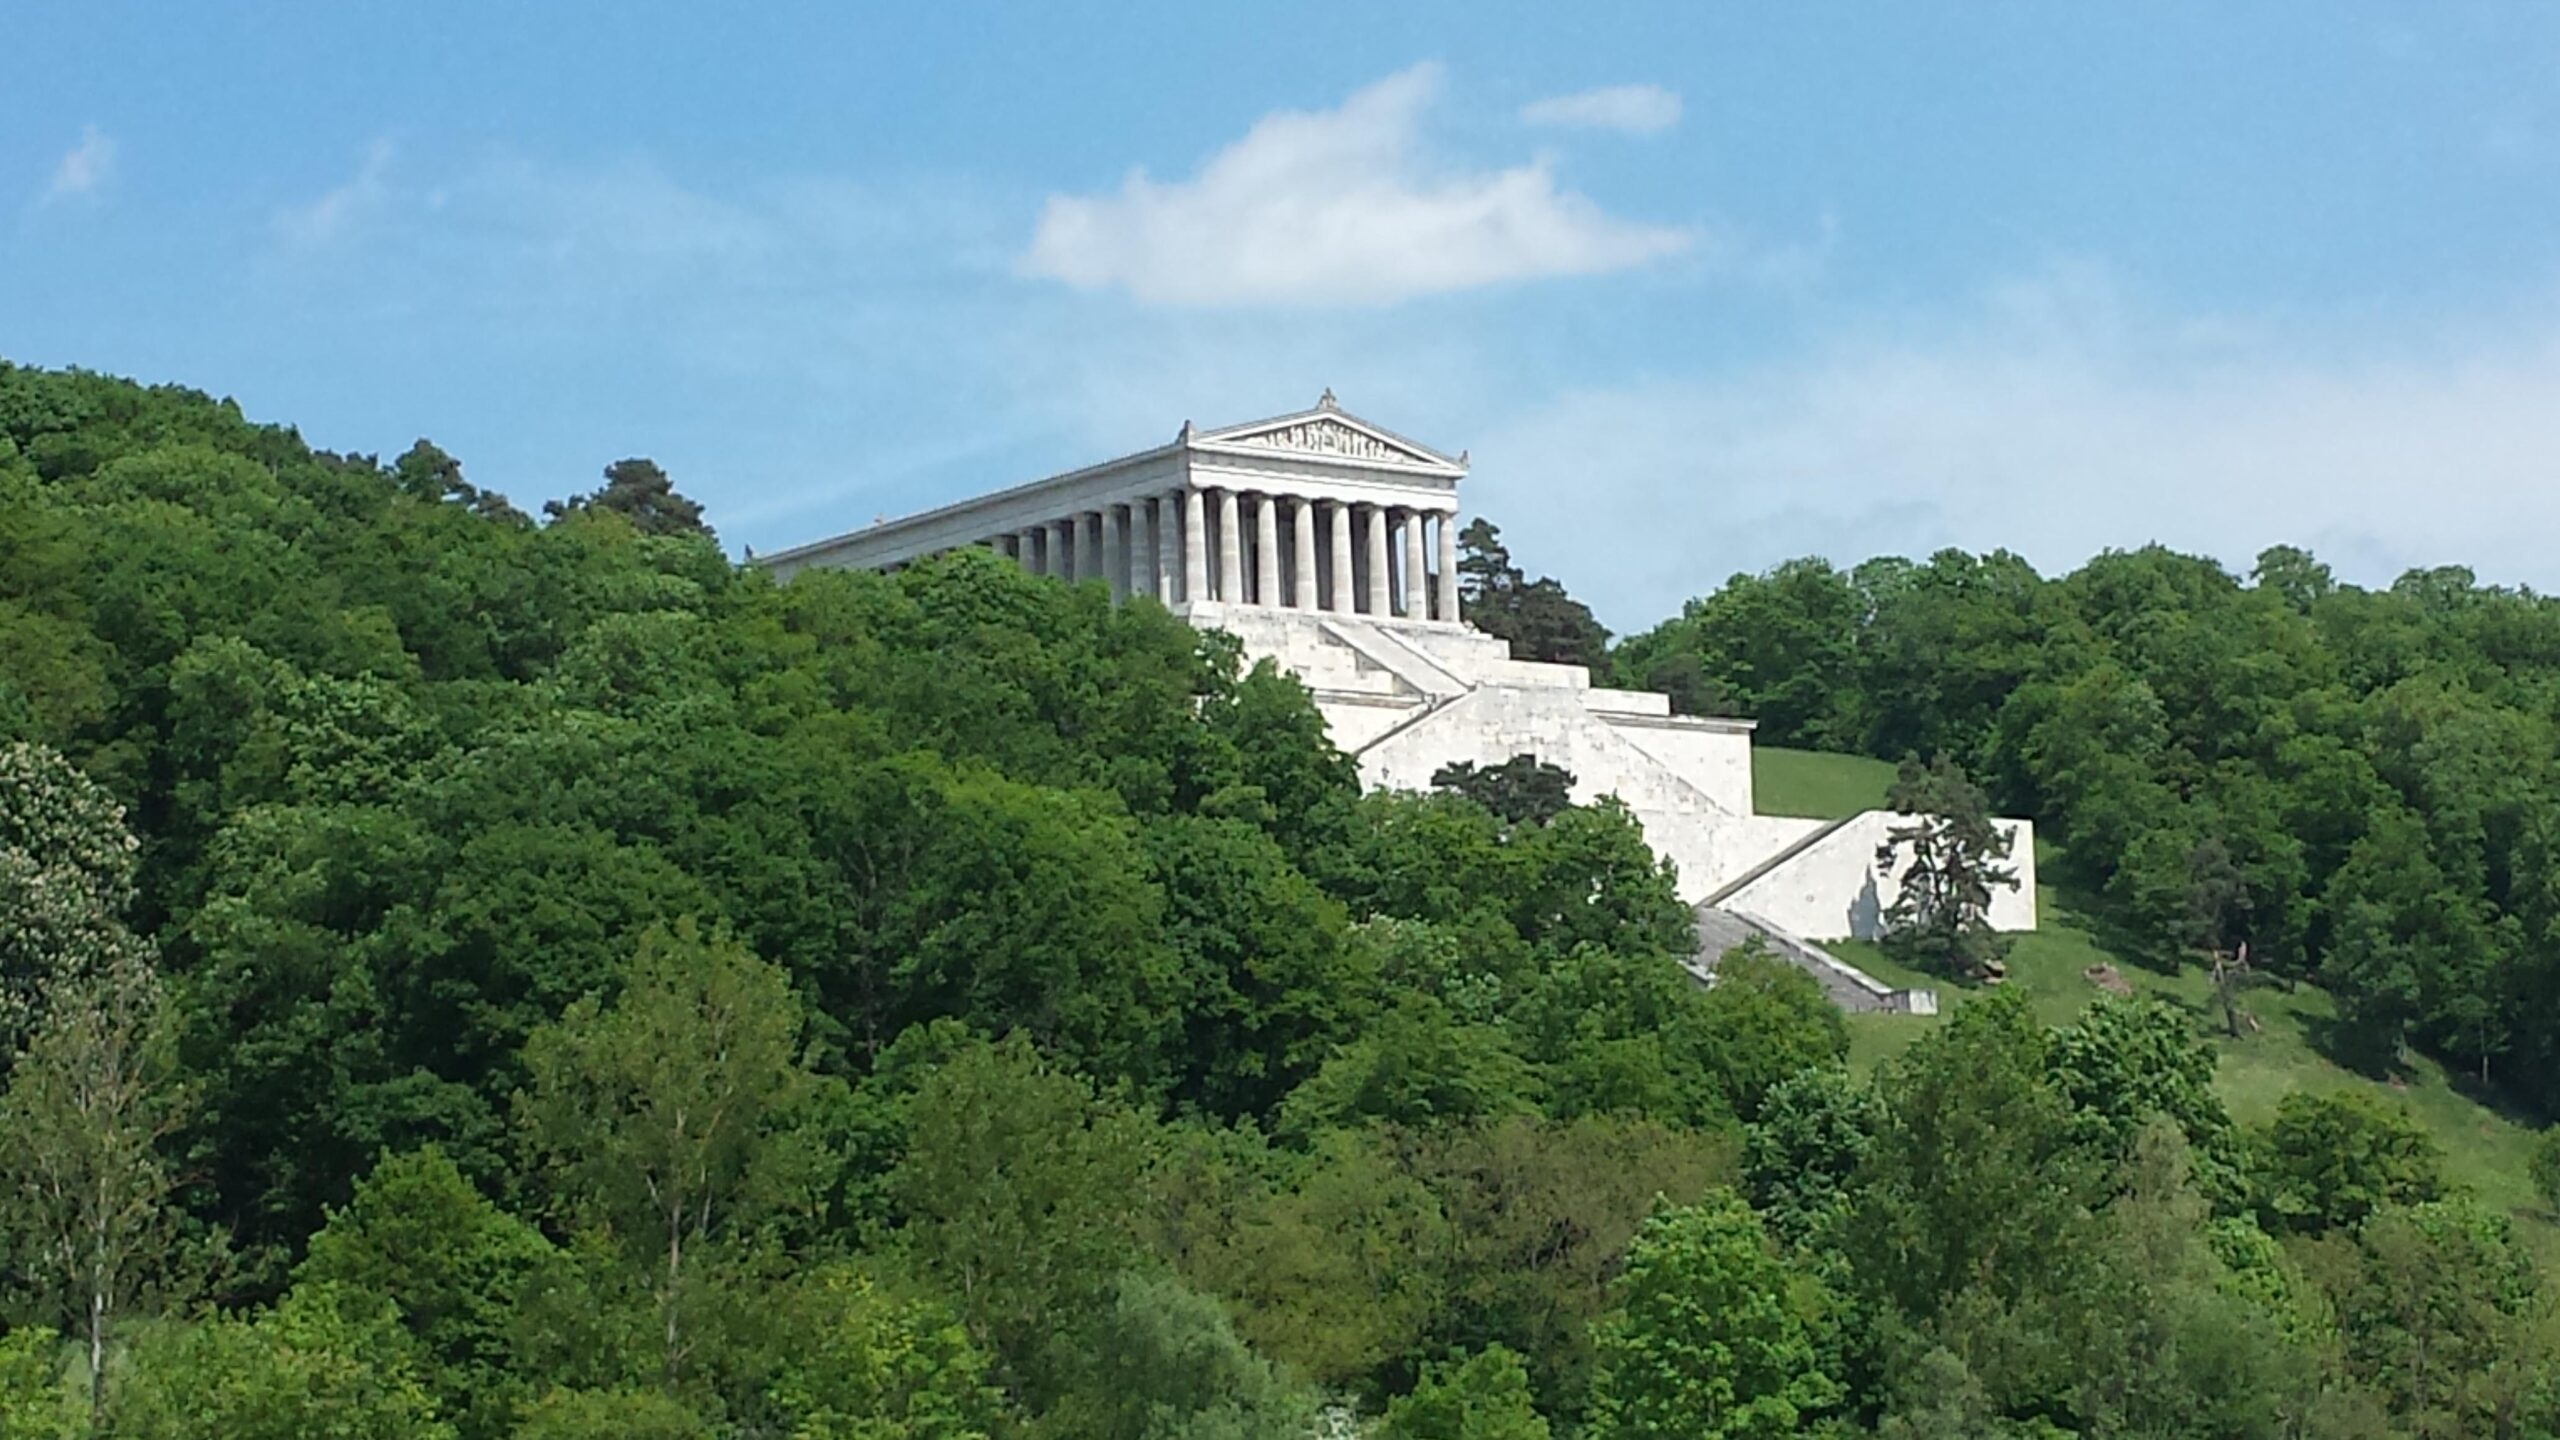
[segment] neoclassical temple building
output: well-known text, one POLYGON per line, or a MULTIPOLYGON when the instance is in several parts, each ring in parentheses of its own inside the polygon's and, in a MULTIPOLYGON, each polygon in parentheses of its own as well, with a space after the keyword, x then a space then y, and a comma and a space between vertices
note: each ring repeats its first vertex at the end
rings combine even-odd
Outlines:
MULTIPOLYGON (((781 579, 811 567, 888 568, 962 546, 992 547, 1040 575, 1107 583, 1116 597, 1151 596, 1195 624, 1234 633, 1249 659, 1267 657, 1298 675, 1369 785, 1420 789, 1452 761, 1492 765, 1526 752, 1573 772, 1579 799, 1614 793, 1633 810, 1657 851, 1671 859, 1711 938, 1760 931, 1786 949, 1804 938, 1873 937, 1897 886, 1875 855, 1895 817, 1876 810, 1835 822, 1759 814, 1753 805, 1750 720, 1672 715, 1666 696, 1597 687, 1583 668, 1513 659, 1506 643, 1464 623, 1456 579, 1458 488, 1469 463, 1342 411, 1329 390, 1311 410, 1209 431, 1185 425, 1169 444, 756 559, 781 579)), ((2021 886, 1996 898, 1991 919, 2004 930, 2035 926, 2033 844, 2027 821, 2007 821, 2021 886)), ((1897 1002, 1866 977, 1827 976, 1835 996, 1880 1007, 1897 1002)))

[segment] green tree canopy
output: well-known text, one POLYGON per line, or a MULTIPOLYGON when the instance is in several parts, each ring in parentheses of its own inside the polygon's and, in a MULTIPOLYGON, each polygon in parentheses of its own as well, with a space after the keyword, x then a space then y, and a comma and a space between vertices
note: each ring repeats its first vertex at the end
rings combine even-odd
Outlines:
POLYGON ((1600 1440, 1669 1440, 1673 1437, 1784 1437, 1802 1434, 1845 1396, 1838 1378, 1824 1370, 1821 1332, 1830 1322, 1827 1298, 1811 1278, 1791 1273, 1770 1246, 1754 1214, 1728 1191, 1694 1207, 1667 1210, 1649 1221, 1630 1249, 1621 1288, 1621 1310, 1605 1323, 1599 1335, 1590 1430, 1600 1440))

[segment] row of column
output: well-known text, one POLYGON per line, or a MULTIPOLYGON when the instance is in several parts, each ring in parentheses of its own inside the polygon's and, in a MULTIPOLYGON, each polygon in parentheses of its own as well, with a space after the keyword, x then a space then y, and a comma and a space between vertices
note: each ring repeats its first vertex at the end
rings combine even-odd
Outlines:
POLYGON ((1107 579, 1116 598, 1147 593, 1168 604, 1195 600, 1415 619, 1458 619, 1455 530, 1450 515, 1411 508, 1229 490, 1185 488, 1161 496, 1115 504, 1019 530, 990 542, 1035 573, 1076 581, 1107 579), (1437 567, 1426 563, 1426 553, 1436 550, 1437 567))

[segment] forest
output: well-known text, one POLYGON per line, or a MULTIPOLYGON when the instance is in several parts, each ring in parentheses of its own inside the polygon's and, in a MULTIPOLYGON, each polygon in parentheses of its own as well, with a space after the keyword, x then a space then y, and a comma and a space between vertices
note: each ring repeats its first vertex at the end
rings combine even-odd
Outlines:
MULTIPOLYGON (((782 585, 725 557, 699 508, 644 459, 532 511, 472 484, 442 449, 337 455, 198 391, 0 364, 0 1435, 155 1440, 734 1440, 1667 1440, 1671 1437, 2519 1437, 2560 1435, 2560 1293, 2515 1225, 2446 1175, 2436 1136, 2362 1092, 2292 1095, 2265 1124, 2229 1115, 2195 1014, 2107 999, 2059 1027, 1992 990, 1869 1073, 1810 978, 1746 951, 1702 989, 1679 964, 1696 942, 1672 876, 1613 802, 1489 808, 1465 791, 1364 794, 1298 685, 1164 612, 965 553, 889 575, 819 572, 782 585)), ((1614 650, 1554 582, 1522 582, 1486 527, 1468 561, 1478 613, 1700 710, 1756 714, 1764 741, 1956 765, 2045 829, 2135 954, 2167 967, 2248 951, 2270 979, 2335 988, 2342 1055, 2442 1054, 2527 1105, 2560 1092, 2554 739, 2560 612, 2450 571, 2357 591, 2296 552, 2270 552, 2246 584, 2206 560, 2143 550, 2048 581, 2007 555, 1791 566, 1733 582, 1614 650)))

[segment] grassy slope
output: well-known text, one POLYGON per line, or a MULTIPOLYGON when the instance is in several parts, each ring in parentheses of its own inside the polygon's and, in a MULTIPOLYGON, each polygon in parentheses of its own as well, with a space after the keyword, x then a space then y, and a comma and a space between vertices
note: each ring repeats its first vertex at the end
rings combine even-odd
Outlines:
POLYGON ((1755 809, 1764 814, 1829 819, 1883 807, 1895 774, 1895 766, 1863 757, 1754 746, 1753 767, 1755 809))
MULTIPOLYGON (((2532 1196, 2525 1169, 2531 1129, 2458 1091, 2439 1066, 2424 1060, 2393 1082, 2375 1081, 2331 1063, 2316 1040, 2335 1013, 2327 994, 2313 986, 2254 988, 2242 1002, 2261 1021, 2262 1031, 2234 1040, 2225 1035, 2206 974, 2192 967, 2173 977, 2114 960, 2100 945, 2070 900, 2047 885, 2039 890, 2040 930, 2014 938, 2008 984, 2023 989, 2047 1023, 2066 1023, 2099 994, 2082 972, 2096 963, 2111 963, 2137 992, 2157 996, 2189 1012, 2221 1053, 2218 1084, 2236 1120, 2248 1125, 2269 1118, 2281 1096, 2295 1089, 2326 1091, 2355 1085, 2383 1091, 2406 1103, 2445 1148, 2448 1172, 2493 1206, 2512 1214, 2547 1262, 2560 1262, 2560 1233, 2532 1196)), ((1827 817, 1880 806, 1892 767, 1864 758, 1758 748, 1753 762, 1762 811, 1827 817)), ((1937 1021, 1906 1016, 1852 1015, 1853 1061, 1863 1072, 1905 1047, 1937 1021)), ((1897 966, 1872 945, 1849 940, 1828 946, 1842 958, 1893 984, 1935 987, 1946 1010, 1962 1004, 1975 993, 1897 966)), ((2041 870, 2052 874, 2049 852, 2039 856, 2041 870)))

